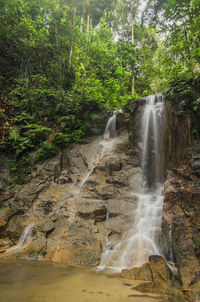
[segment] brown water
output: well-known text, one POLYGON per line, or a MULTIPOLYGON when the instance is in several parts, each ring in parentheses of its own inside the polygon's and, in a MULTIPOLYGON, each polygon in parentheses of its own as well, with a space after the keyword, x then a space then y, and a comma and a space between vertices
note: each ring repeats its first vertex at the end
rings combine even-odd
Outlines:
POLYGON ((22 261, 0 261, 0 301, 3 302, 129 302, 154 302, 162 301, 158 296, 149 294, 144 295, 132 289, 139 282, 122 279, 116 276, 96 273, 90 268, 56 264, 42 262, 22 261))

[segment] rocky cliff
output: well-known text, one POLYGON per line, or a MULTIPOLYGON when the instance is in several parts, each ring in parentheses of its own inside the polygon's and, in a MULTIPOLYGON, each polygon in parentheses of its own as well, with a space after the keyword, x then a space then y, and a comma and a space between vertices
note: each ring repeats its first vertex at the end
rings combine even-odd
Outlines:
POLYGON ((138 147, 131 143, 124 122, 127 115, 119 114, 118 119, 119 129, 115 139, 107 140, 102 137, 94 137, 84 144, 76 144, 63 151, 54 158, 38 165, 32 175, 32 180, 24 185, 8 185, 10 177, 7 167, 9 159, 3 157, 3 164, 1 168, 0 234, 1 238, 0 244, 2 256, 11 256, 32 259, 44 259, 58 262, 63 261, 71 263, 98 264, 106 239, 113 237, 116 241, 132 222, 130 214, 135 209, 136 203, 130 195, 131 188, 134 184, 134 176, 140 173, 139 151, 138 147), (27 235, 22 245, 18 244, 20 238, 24 236, 24 229, 27 235), (31 232, 28 232, 30 226, 31 232), (14 248, 9 249, 12 245, 14 248))
MULTIPOLYGON (((15 257, 29 259, 43 259, 58 262, 78 263, 94 265, 98 264, 107 239, 111 242, 116 243, 130 227, 137 204, 131 193, 141 175, 140 160, 141 149, 140 132, 141 113, 145 100, 132 101, 127 105, 126 112, 117 116, 117 130, 115 138, 111 140, 99 136, 90 138, 87 143, 74 145, 62 151, 55 157, 36 166, 29 183, 22 185, 10 185, 9 158, 2 156, 0 173, 1 177, 0 186, 0 251, 2 257, 15 257)), ((167 99, 165 106, 165 128, 163 129, 164 145, 162 156, 164 162, 163 179, 165 178, 165 196, 163 212, 162 235, 160 243, 165 264, 162 259, 150 259, 148 272, 151 276, 160 262, 167 277, 178 280, 179 285, 183 284, 181 299, 189 301, 199 301, 200 297, 200 202, 200 148, 198 136, 193 134, 194 119, 191 110, 186 110, 183 116, 178 116, 177 112, 180 108, 181 98, 174 103, 167 99), (166 261, 174 262, 178 271, 173 278, 166 267, 166 261)), ((153 292, 152 288, 156 286, 158 290, 159 283, 152 279, 151 289, 147 286, 144 290, 153 292)), ((134 271, 133 278, 137 279, 136 275, 145 280, 147 272, 143 273, 134 271)), ((164 293, 175 284, 171 280, 165 287, 164 293)))
POLYGON ((166 171, 166 176, 163 213, 163 234, 162 243, 165 245, 164 250, 164 254, 169 261, 174 261, 183 283, 183 290, 188 301, 199 301, 200 297, 200 230, 200 148, 199 139, 195 130, 200 116, 198 112, 200 108, 197 108, 195 116, 193 110, 189 109, 188 107, 184 109, 184 114, 180 114, 181 103, 183 105, 183 98, 176 96, 173 100, 169 100, 166 104, 165 116, 166 120, 166 125, 164 133, 165 137, 165 149, 166 159, 165 163, 166 171))

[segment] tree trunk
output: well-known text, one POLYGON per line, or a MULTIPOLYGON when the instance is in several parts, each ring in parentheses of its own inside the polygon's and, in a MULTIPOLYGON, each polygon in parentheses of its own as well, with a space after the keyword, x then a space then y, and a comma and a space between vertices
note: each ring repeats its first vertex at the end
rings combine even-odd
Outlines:
MULTIPOLYGON (((133 4, 131 7, 131 42, 133 46, 135 41, 134 38, 134 23, 133 8, 133 4)), ((135 77, 134 66, 134 62, 132 65, 132 73, 131 88, 131 94, 134 98, 135 90, 135 77)))
POLYGON ((134 68, 134 64, 133 64, 132 68, 132 72, 131 87, 131 94, 134 98, 135 90, 135 77, 134 68))
POLYGON ((83 29, 84 17, 86 10, 84 7, 83 12, 81 18, 80 32, 82 33, 83 29))
POLYGON ((72 58, 74 43, 75 34, 76 18, 76 8, 74 8, 73 22, 72 35, 72 39, 70 51, 68 66, 68 70, 70 70, 71 66, 72 58))
MULTIPOLYGON (((90 40, 90 26, 91 20, 90 15, 88 12, 87 19, 87 30, 86 28, 87 39, 85 51, 85 55, 84 66, 86 66, 87 57, 88 53, 89 44, 90 40)), ((85 78, 85 72, 84 70, 82 77, 82 82, 84 82, 85 78)))
POLYGON ((89 34, 90 22, 90 15, 88 13, 87 20, 87 34, 89 34))

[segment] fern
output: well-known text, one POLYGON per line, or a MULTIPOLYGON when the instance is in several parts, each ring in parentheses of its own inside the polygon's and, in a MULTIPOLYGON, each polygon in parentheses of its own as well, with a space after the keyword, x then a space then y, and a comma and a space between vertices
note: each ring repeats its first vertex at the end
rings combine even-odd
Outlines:
POLYGON ((20 134, 18 128, 14 127, 12 127, 10 128, 9 139, 12 141, 17 142, 19 140, 20 136, 20 134))

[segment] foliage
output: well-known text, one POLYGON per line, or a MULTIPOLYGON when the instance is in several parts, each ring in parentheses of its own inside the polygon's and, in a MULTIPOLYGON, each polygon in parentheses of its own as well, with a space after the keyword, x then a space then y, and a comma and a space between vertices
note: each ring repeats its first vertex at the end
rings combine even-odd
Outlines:
POLYGON ((169 100, 173 102, 177 102, 178 106, 178 109, 176 113, 177 117, 184 117, 185 112, 190 112, 192 123, 191 128, 192 126, 192 132, 197 138, 200 137, 200 100, 199 96, 200 96, 199 92, 200 82, 200 77, 193 77, 189 79, 190 80, 183 78, 178 80, 170 83, 170 88, 166 90, 166 94, 169 100))
POLYGON ((196 247, 200 247, 200 241, 199 240, 195 240, 195 242, 194 242, 196 247))
POLYGON ((57 150, 56 147, 50 144, 46 141, 42 143, 40 147, 37 151, 35 157, 35 161, 37 162, 42 161, 46 159, 50 158, 55 155, 56 155, 57 150))
POLYGON ((0 151, 13 153, 22 166, 28 153, 35 150, 36 154, 35 160, 39 161, 55 154, 58 149, 66 146, 71 143, 84 141, 93 123, 93 113, 101 111, 111 111, 125 106, 131 98, 133 79, 135 84, 134 98, 162 91, 171 85, 168 95, 181 93, 185 102, 180 106, 179 115, 184 114, 184 110, 189 107, 197 117, 199 113, 199 94, 188 98, 191 93, 191 80, 199 78, 200 68, 200 31, 199 0, 148 0, 145 12, 141 14, 142 0, 89 0, 64 1, 56 0, 35 0, 31 1, 23 0, 0 0, 1 9, 0 20, 0 63, 1 67, 0 86, 0 151))
MULTIPOLYGON (((185 80, 189 80, 190 78, 198 76, 200 69, 199 65, 200 63, 200 54, 199 50, 200 44, 200 19, 199 14, 200 4, 199 0, 149 0, 146 9, 146 22, 150 22, 151 26, 157 27, 157 31, 161 32, 163 37, 155 57, 157 68, 161 69, 160 72, 160 78, 164 80, 165 84, 165 87, 169 86, 170 82, 185 78, 185 80)), ((162 84, 160 88, 163 88, 162 84)))
POLYGON ((13 160, 10 164, 10 172, 12 176, 13 174, 16 183, 19 184, 23 184, 29 182, 29 181, 31 177, 31 173, 30 158, 26 155, 27 156, 22 156, 20 160, 19 159, 15 160, 13 160))

